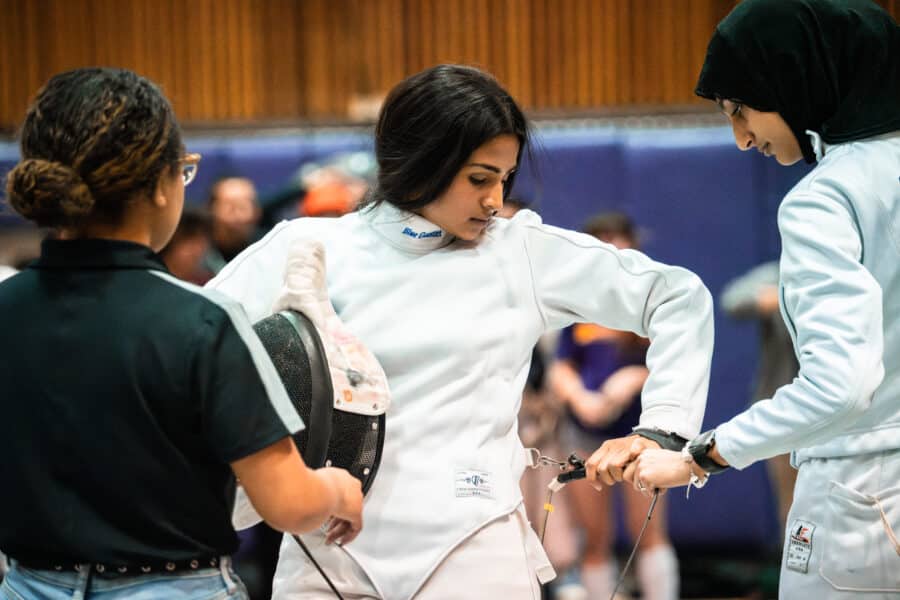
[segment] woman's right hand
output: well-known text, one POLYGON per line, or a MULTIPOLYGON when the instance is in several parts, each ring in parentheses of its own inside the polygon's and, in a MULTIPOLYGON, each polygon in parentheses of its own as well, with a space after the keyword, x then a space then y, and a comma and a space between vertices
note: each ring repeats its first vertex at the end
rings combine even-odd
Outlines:
POLYGON ((275 529, 296 534, 308 533, 321 527, 326 521, 337 519, 328 530, 334 530, 332 539, 347 542, 355 538, 362 526, 362 495, 360 482, 343 469, 333 468, 311 469, 306 466, 292 439, 287 436, 267 447, 232 463, 232 467, 255 511, 275 529))
POLYGON ((361 488, 361 482, 345 470, 332 467, 326 467, 316 470, 316 474, 333 490, 337 499, 337 508, 328 526, 326 533, 326 543, 346 544, 355 539, 362 527, 362 512, 363 496, 361 488))

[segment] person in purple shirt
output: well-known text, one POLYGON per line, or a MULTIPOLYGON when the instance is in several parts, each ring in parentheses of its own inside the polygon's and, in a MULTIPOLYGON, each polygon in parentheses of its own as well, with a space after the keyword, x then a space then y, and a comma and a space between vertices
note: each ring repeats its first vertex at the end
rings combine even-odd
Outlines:
MULTIPOLYGON (((640 392, 648 373, 645 363, 648 341, 629 332, 614 331, 594 324, 578 323, 561 330, 556 358, 549 375, 551 389, 566 406, 568 415, 562 431, 563 446, 587 457, 606 440, 628 436, 637 425, 641 414, 640 392)), ((581 569, 581 580, 590 598, 605 598, 611 595, 617 576, 613 555, 615 525, 613 506, 614 487, 599 494, 584 480, 570 485, 569 498, 576 522, 586 533, 581 569)), ((669 541, 663 519, 654 519, 649 524, 640 545, 637 567, 638 581, 644 598, 652 600, 675 600, 678 596, 678 560, 669 541)), ((637 239, 634 226, 628 217, 619 213, 605 213, 591 219, 584 231, 620 249, 637 248, 637 239)), ((631 536, 636 537, 645 519, 649 500, 630 486, 616 486, 621 492, 627 527, 631 536)))

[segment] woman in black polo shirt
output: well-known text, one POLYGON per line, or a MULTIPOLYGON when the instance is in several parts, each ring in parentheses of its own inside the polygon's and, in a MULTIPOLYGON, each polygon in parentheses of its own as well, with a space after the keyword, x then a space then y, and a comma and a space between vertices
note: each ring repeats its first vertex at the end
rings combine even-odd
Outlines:
POLYGON ((1 598, 73 598, 103 594, 102 598, 246 598, 226 558, 238 545, 230 519, 237 475, 257 510, 277 529, 298 533, 313 530, 333 515, 330 540, 351 541, 361 525, 360 483, 341 469, 307 469, 289 436, 304 426, 240 307, 217 295, 174 279, 155 253, 171 238, 182 211, 184 187, 192 178, 199 156, 185 153, 171 106, 155 85, 129 71, 93 68, 70 71, 51 78, 28 111, 21 135, 22 160, 8 175, 7 196, 15 211, 39 225, 55 228, 58 239, 45 242, 38 262, 0 285, 0 325, 5 343, 0 348, 0 411, 7 426, 0 438, 0 549, 11 558, 11 569, 0 588, 1 598))

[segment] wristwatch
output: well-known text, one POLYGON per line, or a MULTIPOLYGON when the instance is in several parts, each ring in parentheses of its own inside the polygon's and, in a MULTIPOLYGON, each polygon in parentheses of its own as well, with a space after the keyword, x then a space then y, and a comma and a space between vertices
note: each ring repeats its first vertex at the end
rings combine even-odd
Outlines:
POLYGON ((687 450, 696 464, 702 469, 710 474, 720 473, 729 467, 721 465, 708 456, 708 452, 712 449, 715 444, 715 430, 713 429, 702 433, 687 443, 687 450))

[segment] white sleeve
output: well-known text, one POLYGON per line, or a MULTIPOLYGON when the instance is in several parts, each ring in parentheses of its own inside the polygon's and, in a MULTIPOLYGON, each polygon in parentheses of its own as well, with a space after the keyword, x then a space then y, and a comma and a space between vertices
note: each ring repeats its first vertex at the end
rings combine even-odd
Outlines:
POLYGON ((532 273, 537 304, 549 329, 562 328, 574 322, 590 322, 614 329, 631 331, 651 340, 646 362, 650 373, 643 389, 640 425, 674 432, 688 439, 699 433, 705 409, 714 336, 712 297, 697 276, 684 269, 661 264, 634 250, 621 251, 588 235, 539 224, 526 225, 526 249, 532 273))
POLYGON ((789 330, 793 331, 800 370, 796 379, 776 392, 772 399, 759 402, 716 429, 716 441, 720 454, 736 468, 742 468, 756 461, 826 441, 845 428, 867 408, 884 375, 883 358, 882 292, 878 283, 861 263, 863 246, 850 203, 836 190, 814 191, 807 189, 787 196, 779 211, 779 226, 782 238, 781 279, 782 312, 789 330))

